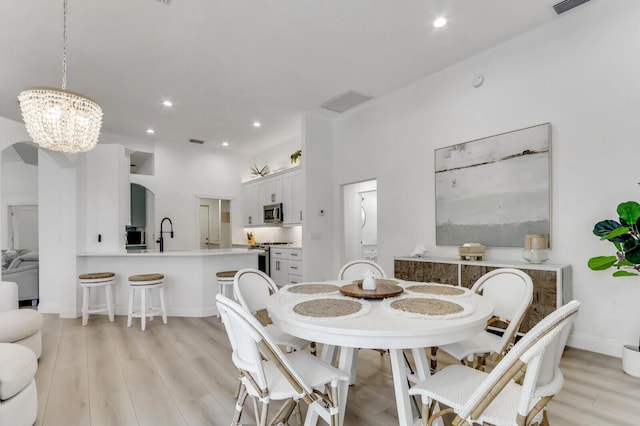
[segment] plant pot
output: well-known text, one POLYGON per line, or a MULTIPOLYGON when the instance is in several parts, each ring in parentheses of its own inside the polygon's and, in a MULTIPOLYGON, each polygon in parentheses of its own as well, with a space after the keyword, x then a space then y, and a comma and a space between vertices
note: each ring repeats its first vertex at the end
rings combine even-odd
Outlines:
POLYGON ((624 372, 629 375, 635 377, 640 378, 640 352, 637 346, 628 345, 624 345, 622 352, 622 367, 624 372))

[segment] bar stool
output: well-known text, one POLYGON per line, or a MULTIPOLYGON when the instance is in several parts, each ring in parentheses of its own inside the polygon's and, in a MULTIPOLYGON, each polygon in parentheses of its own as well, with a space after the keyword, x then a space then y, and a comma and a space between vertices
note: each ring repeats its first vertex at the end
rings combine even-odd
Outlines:
POLYGON ((130 276, 128 279, 129 287, 129 303, 127 327, 132 327, 132 317, 141 318, 141 328, 144 332, 146 328, 146 319, 147 315, 152 321, 154 315, 162 315, 163 323, 167 325, 167 319, 166 315, 164 291, 164 274, 153 273, 151 274, 143 274, 130 276), (150 292, 149 306, 147 308, 147 293, 156 288, 159 292, 160 304, 160 308, 153 308, 153 298, 150 292), (142 290, 141 295, 141 308, 139 312, 134 312, 133 306, 136 290, 142 290))
POLYGON ((110 321, 114 322, 114 314, 112 286, 115 282, 115 273, 111 272, 100 272, 98 273, 88 273, 79 275, 79 283, 83 290, 82 323, 83 326, 87 326, 89 314, 107 312, 110 321), (90 294, 92 288, 98 288, 101 287, 105 289, 106 301, 106 306, 90 306, 90 294))
MULTIPOLYGON (((221 294, 227 297, 233 298, 233 283, 235 275, 239 271, 235 270, 230 270, 228 271, 220 271, 216 273, 216 275, 218 286, 218 294, 221 294), (229 297, 227 289, 231 289, 231 294, 229 297)), ((220 317, 219 313, 215 316, 220 317)))

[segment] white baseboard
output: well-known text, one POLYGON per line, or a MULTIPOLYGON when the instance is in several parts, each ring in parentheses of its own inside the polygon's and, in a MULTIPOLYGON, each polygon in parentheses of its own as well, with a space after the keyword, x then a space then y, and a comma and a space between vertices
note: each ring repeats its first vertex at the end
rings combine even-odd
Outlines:
POLYGON ((625 344, 629 344, 629 342, 621 342, 608 340, 598 339, 591 336, 588 336, 571 333, 567 342, 567 346, 602 354, 622 358, 622 349, 625 344))

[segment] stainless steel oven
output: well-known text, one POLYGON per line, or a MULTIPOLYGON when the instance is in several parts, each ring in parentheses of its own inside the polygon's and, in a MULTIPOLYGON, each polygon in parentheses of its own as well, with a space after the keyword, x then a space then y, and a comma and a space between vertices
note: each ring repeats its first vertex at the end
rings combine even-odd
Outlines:
POLYGON ((269 246, 265 245, 255 245, 248 247, 252 250, 256 250, 259 251, 258 256, 258 269, 268 275, 270 274, 270 257, 269 246))
POLYGON ((270 251, 268 246, 259 253, 258 258, 258 269, 268 275, 270 275, 270 251))

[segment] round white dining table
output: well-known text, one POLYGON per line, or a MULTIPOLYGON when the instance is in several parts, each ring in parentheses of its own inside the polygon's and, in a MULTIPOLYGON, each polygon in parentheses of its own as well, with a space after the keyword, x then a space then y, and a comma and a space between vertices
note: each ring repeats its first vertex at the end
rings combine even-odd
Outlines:
MULTIPOLYGON (((327 362, 333 359, 333 348, 340 347, 338 368, 350 373, 358 348, 388 349, 391 362, 399 425, 408 426, 414 423, 408 391, 407 372, 404 361, 403 350, 411 350, 416 366, 415 375, 419 381, 430 375, 424 348, 443 345, 467 339, 482 331, 493 312, 493 305, 484 298, 469 292, 462 297, 447 299, 465 306, 468 313, 461 317, 446 319, 437 319, 432 316, 426 317, 411 317, 394 312, 380 299, 355 299, 365 301, 366 307, 361 315, 348 316, 343 319, 308 317, 292 311, 292 307, 301 302, 322 299, 354 299, 338 294, 296 294, 288 290, 288 285, 267 299, 267 309, 274 324, 283 331, 294 336, 325 345, 321 355, 327 362)), ((348 388, 348 383, 342 382, 339 391, 341 412, 339 424, 343 425, 348 388)), ((404 288, 424 283, 396 280, 400 286, 404 288)), ((351 283, 351 281, 337 281, 315 282, 340 286, 351 283)), ((406 296, 410 292, 405 291, 400 297, 406 296)))

